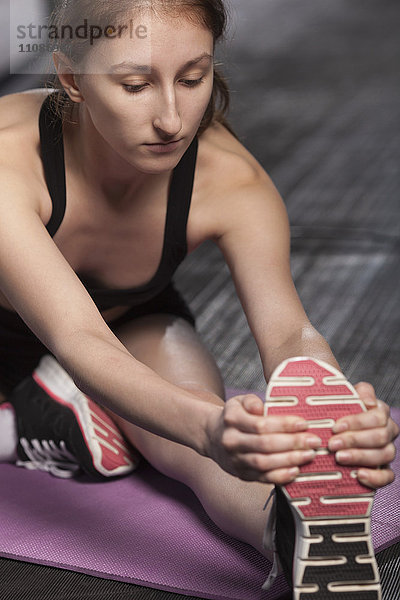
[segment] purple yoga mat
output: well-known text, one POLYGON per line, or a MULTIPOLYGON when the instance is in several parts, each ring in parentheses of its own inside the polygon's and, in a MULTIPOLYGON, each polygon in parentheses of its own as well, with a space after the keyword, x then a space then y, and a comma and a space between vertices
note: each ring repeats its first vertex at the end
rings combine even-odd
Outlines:
MULTIPOLYGON (((261 587, 271 567, 270 563, 252 548, 225 535, 211 522, 194 495, 188 488, 161 475, 144 463, 134 474, 121 480, 104 483, 93 483, 82 480, 61 480, 44 473, 32 472, 9 465, 0 465, 0 556, 53 566, 103 577, 204 598, 239 600, 275 600, 286 594, 287 588, 281 576, 271 591, 263 592, 261 587)), ((400 539, 400 476, 395 483, 378 492, 374 505, 372 524, 375 551, 384 548, 400 539)), ((395 468, 400 475, 400 456, 395 462, 395 468)), ((392 413, 400 423, 400 409, 392 413)))

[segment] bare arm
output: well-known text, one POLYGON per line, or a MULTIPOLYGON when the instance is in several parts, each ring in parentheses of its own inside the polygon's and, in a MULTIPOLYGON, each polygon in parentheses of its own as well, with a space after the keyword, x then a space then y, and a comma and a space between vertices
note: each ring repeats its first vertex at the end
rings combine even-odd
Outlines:
MULTIPOLYGON (((290 237, 286 211, 278 193, 268 178, 259 177, 235 189, 229 196, 229 206, 225 206, 219 220, 221 234, 216 240, 229 266, 251 329, 259 348, 266 380, 281 361, 291 356, 309 356, 323 360, 339 368, 326 340, 316 331, 309 321, 298 297, 290 272, 290 237)), ((361 480, 372 487, 385 485, 393 480, 393 472, 387 465, 394 457, 393 439, 398 435, 399 429, 389 417, 389 409, 381 402, 377 401, 373 387, 365 383, 360 383, 355 386, 369 411, 356 417, 345 417, 339 420, 330 444, 340 443, 342 448, 349 449, 349 456, 344 460, 338 455, 336 459, 350 465, 365 467, 358 473, 361 480), (385 464, 385 468, 375 468, 385 464)), ((242 406, 234 406, 227 420, 236 436, 231 435, 229 448, 232 453, 233 441, 243 448, 242 433, 270 431, 269 418, 263 418, 263 405, 255 396, 242 400, 242 406), (259 415, 258 430, 254 422, 244 429, 243 405, 251 415, 259 415)), ((265 481, 287 481, 290 475, 289 470, 280 468, 264 475, 265 481)), ((278 427, 279 448, 283 448, 284 430, 282 422, 278 427)), ((267 469, 274 461, 268 462, 260 456, 257 462, 267 469)), ((301 464, 293 461, 291 453, 286 464, 301 464)), ((271 437, 265 447, 271 447, 271 437)), ((263 448, 259 439, 256 447, 263 448)))
POLYGON ((57 358, 83 392, 128 420, 152 432, 191 447, 204 454, 206 422, 211 411, 219 411, 217 406, 203 402, 189 392, 167 382, 146 366, 133 358, 107 326, 86 290, 47 232, 39 215, 39 205, 33 197, 28 184, 22 181, 18 173, 2 166, 0 170, 1 191, 0 198, 0 289, 31 329, 57 358))
POLYGON ((217 242, 229 266, 250 327, 257 343, 264 368, 264 373, 267 380, 277 365, 283 360, 291 356, 309 356, 322 359, 338 368, 338 365, 325 339, 317 332, 310 322, 301 304, 291 277, 290 264, 290 231, 285 207, 273 184, 266 178, 254 180, 250 185, 239 187, 230 198, 230 208, 226 209, 223 221, 223 230, 217 242))

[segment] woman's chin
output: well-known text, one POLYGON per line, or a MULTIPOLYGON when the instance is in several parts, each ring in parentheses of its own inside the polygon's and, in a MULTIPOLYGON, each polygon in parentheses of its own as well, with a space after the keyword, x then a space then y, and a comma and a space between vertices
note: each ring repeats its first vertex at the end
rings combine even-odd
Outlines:
POLYGON ((184 152, 172 152, 174 153, 162 154, 155 154, 149 155, 146 153, 142 153, 140 157, 137 157, 135 161, 128 161, 139 171, 148 174, 159 174, 173 170, 178 164, 183 156, 184 152))

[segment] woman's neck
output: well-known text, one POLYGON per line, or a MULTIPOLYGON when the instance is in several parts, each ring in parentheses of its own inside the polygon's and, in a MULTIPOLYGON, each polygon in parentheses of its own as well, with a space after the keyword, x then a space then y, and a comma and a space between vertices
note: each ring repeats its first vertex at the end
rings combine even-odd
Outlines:
POLYGON ((79 174, 92 190, 98 190, 110 202, 123 202, 124 198, 132 198, 139 190, 156 185, 161 181, 169 179, 171 173, 151 174, 141 172, 117 154, 114 150, 102 137, 97 131, 83 106, 79 105, 73 115, 74 124, 67 125, 64 129, 64 135, 69 141, 74 170, 79 174))

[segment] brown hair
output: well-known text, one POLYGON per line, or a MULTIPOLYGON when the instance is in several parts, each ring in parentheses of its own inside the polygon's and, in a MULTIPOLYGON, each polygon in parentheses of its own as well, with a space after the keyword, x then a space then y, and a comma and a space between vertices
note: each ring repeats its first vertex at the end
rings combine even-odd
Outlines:
MULTIPOLYGON (((225 35, 227 24, 227 10, 223 0, 68 0, 57 0, 56 5, 50 19, 50 27, 59 32, 67 26, 73 29, 82 24, 83 16, 90 22, 94 22, 99 26, 106 28, 110 22, 117 24, 128 13, 132 14, 145 8, 150 8, 155 12, 161 12, 178 17, 184 14, 186 18, 196 21, 209 29, 213 36, 215 46, 225 35)), ((214 81, 212 95, 199 128, 198 135, 202 133, 214 122, 222 123, 230 131, 235 135, 225 116, 229 110, 230 100, 229 89, 225 78, 215 65, 214 72, 214 81)), ((79 63, 93 44, 93 40, 89 41, 70 36, 65 40, 57 34, 53 42, 53 50, 61 51, 73 64, 79 63)), ((73 103, 66 94, 57 94, 52 97, 52 106, 55 113, 65 121, 70 120, 73 107, 73 103)), ((57 89, 62 89, 61 83, 56 74, 53 79, 46 86, 57 89)))

